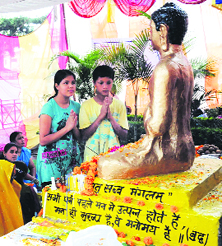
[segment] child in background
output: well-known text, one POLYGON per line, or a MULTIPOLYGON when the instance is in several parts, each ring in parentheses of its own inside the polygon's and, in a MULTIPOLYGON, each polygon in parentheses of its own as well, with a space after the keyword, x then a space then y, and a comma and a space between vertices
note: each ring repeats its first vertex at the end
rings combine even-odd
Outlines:
POLYGON ((36 167, 31 156, 31 150, 27 149, 29 148, 24 147, 25 145, 25 141, 23 133, 19 131, 15 131, 10 134, 10 141, 14 143, 18 146, 18 155, 17 160, 19 161, 23 161, 27 166, 30 171, 26 176, 25 178, 26 182, 31 181, 38 185, 39 183, 38 179, 36 177, 36 167))
POLYGON ((0 236, 2 236, 20 227, 24 224, 23 221, 21 206, 19 198, 20 196, 21 186, 13 179, 14 175, 15 165, 12 163, 6 160, 2 159, 1 161, 0 159, 0 236))
POLYGON ((37 214, 41 210, 41 206, 37 195, 33 187, 28 185, 24 184, 24 178, 26 175, 28 171, 28 167, 27 166, 24 162, 20 161, 15 161, 16 169, 15 179, 21 186, 22 187, 20 195, 20 202, 21 204, 23 217, 24 223, 25 224, 31 221, 33 216, 35 216, 35 211, 37 214))
POLYGON ((113 83, 112 88, 110 94, 110 96, 115 98, 118 99, 120 98, 116 95, 117 91, 116 85, 113 83))
POLYGON ((41 110, 39 123, 40 129, 39 131, 40 141, 37 158, 37 168, 38 178, 43 189, 47 185, 51 184, 51 177, 60 178, 72 171, 74 167, 80 165, 81 163, 80 153, 77 141, 80 140, 80 133, 78 127, 78 116, 80 108, 80 104, 77 102, 70 99, 76 92, 75 75, 69 70, 64 69, 57 71, 54 77, 54 88, 55 92, 54 96, 50 97, 48 101, 41 110))
POLYGON ((94 97, 87 100, 83 102, 80 110, 80 114, 79 118, 81 134, 84 141, 86 141, 84 153, 84 161, 88 161, 94 156, 106 151, 110 148, 114 146, 119 146, 119 138, 126 139, 128 131, 128 124, 125 105, 119 100, 111 96, 110 95, 113 83, 114 76, 114 72, 112 68, 106 65, 102 65, 97 67, 93 72, 93 81, 96 95, 94 97))
POLYGON ((0 155, 0 159, 4 159, 9 161, 9 162, 13 163, 17 160, 18 152, 18 146, 16 144, 12 143, 7 143, 4 147, 3 153, 0 155))

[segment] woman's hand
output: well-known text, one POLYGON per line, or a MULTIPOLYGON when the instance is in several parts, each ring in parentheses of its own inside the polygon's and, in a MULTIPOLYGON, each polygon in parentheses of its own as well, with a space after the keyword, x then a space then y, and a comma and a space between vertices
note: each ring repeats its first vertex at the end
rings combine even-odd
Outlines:
POLYGON ((77 124, 77 118, 78 120, 77 116, 73 110, 71 110, 70 113, 70 115, 66 122, 66 126, 65 127, 69 130, 67 131, 71 131, 77 124))
POLYGON ((40 145, 44 146, 57 141, 66 134, 72 130, 73 130, 76 132, 74 133, 76 138, 79 139, 80 133, 79 135, 79 131, 77 128, 78 117, 74 111, 72 109, 64 127, 58 131, 53 133, 50 132, 52 120, 50 116, 48 115, 41 115, 40 118, 40 145))
POLYGON ((77 126, 78 119, 78 115, 72 110, 70 112, 70 116, 72 116, 74 120, 74 126, 77 126))

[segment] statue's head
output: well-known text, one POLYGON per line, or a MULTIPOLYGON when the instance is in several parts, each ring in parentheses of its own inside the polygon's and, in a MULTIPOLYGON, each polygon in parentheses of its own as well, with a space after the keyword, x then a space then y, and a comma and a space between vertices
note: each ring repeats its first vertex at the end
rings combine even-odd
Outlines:
POLYGON ((160 31, 160 26, 161 24, 169 26, 168 27, 168 37, 169 43, 179 45, 181 45, 184 37, 186 33, 188 25, 188 17, 186 12, 181 9, 175 4, 171 2, 167 3, 157 10, 156 11, 152 13, 151 18, 155 24, 157 32, 158 31, 160 31))

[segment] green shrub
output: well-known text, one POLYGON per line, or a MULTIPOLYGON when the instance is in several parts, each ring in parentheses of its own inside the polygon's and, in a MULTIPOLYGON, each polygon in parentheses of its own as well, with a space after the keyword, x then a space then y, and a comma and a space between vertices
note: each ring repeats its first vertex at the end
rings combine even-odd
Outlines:
POLYGON ((218 128, 214 129, 215 128, 201 127, 197 127, 195 128, 191 128, 191 130, 193 138, 195 145, 209 144, 213 144, 222 149, 222 129, 218 128))
MULTIPOLYGON (((136 115, 127 115, 128 121, 136 121, 134 120, 135 116, 136 115)), ((137 121, 140 122, 142 121, 143 123, 143 115, 137 115, 137 121)))
POLYGON ((196 127, 200 127, 217 128, 222 128, 222 119, 216 118, 210 117, 212 118, 205 118, 202 117, 198 118, 191 118, 190 120, 190 124, 191 128, 196 127))
POLYGON ((215 107, 217 108, 206 109, 205 111, 210 119, 212 117, 215 118, 222 113, 222 107, 215 107))
MULTIPOLYGON (((217 146, 221 149, 222 149, 222 119, 212 118, 191 118, 190 122, 191 130, 195 146, 196 145, 209 144, 213 144, 217 146)), ((125 145, 126 144, 131 142, 135 142, 134 139, 134 126, 137 127, 137 137, 136 141, 140 139, 141 135, 146 133, 145 132, 144 125, 142 116, 139 116, 139 121, 134 121, 134 115, 128 115, 129 129, 128 133, 128 137, 126 141, 121 141, 121 144, 125 145)))
POLYGON ((143 121, 137 121, 139 122, 133 121, 128 121, 129 125, 129 129, 128 133, 127 140, 121 140, 121 145, 126 145, 127 143, 131 143, 135 142, 134 139, 134 126, 137 127, 137 136, 136 141, 139 140, 142 134, 145 134, 144 124, 143 121))

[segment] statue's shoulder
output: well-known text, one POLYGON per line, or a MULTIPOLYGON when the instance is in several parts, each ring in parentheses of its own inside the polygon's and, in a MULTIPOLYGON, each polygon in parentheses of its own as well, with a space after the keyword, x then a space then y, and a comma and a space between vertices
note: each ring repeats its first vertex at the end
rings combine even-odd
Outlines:
POLYGON ((181 67, 179 66, 187 66, 187 62, 188 64, 186 57, 183 55, 172 54, 172 55, 167 56, 161 59, 157 65, 157 67, 156 65, 157 70, 165 70, 169 71, 169 69, 172 73, 172 70, 177 70, 181 67))
POLYGON ((171 65, 171 63, 169 59, 161 59, 156 66, 154 70, 154 74, 158 75, 160 74, 162 75, 168 73, 170 69, 171 65))

